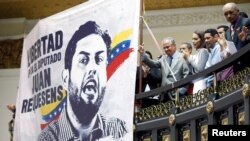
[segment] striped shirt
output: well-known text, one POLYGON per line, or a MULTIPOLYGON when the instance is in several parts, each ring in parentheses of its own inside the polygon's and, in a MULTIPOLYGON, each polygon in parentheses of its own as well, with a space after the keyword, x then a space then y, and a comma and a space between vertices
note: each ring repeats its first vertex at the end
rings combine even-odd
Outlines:
MULTIPOLYGON (((67 116, 65 108, 64 109, 61 114, 59 119, 52 122, 42 131, 38 138, 38 141, 79 141, 84 140, 80 138, 78 133, 73 127, 69 120, 68 116, 67 116)), ((93 129, 92 130, 89 136, 83 141, 98 141, 98 140, 106 137, 110 137, 115 141, 120 141, 123 136, 128 132, 126 125, 125 127, 125 122, 117 118, 113 118, 107 119, 102 115, 101 114, 97 114, 97 119, 93 129)))

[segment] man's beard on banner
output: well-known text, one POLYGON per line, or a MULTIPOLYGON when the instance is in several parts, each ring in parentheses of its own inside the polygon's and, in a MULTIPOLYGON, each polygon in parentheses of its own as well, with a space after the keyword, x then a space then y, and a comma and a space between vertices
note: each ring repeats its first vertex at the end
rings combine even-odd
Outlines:
POLYGON ((69 106, 71 106, 74 113, 76 117, 79 122, 80 123, 84 125, 89 124, 92 120, 94 116, 96 116, 97 113, 103 100, 103 99, 105 92, 106 87, 103 87, 99 90, 101 90, 98 95, 97 99, 95 103, 92 103, 91 101, 87 103, 81 98, 81 91, 76 87, 74 85, 70 79, 68 93, 70 103, 66 104, 69 106))

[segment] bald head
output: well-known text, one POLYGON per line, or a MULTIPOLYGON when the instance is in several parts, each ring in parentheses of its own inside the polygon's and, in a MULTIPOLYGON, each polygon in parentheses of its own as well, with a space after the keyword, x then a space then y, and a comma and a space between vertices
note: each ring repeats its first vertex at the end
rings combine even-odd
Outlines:
POLYGON ((223 7, 223 12, 230 10, 239 10, 236 4, 232 2, 228 3, 226 3, 223 7))
POLYGON ((222 9, 224 13, 224 15, 227 21, 231 23, 232 24, 235 22, 239 14, 239 10, 236 4, 231 2, 226 4, 225 4, 222 9))

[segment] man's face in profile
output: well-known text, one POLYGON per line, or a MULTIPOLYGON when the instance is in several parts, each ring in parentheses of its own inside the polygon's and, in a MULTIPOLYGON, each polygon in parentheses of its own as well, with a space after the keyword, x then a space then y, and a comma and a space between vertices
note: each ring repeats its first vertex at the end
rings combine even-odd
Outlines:
POLYGON ((217 41, 217 35, 214 36, 214 37, 210 34, 212 33, 205 33, 204 36, 207 49, 208 48, 212 48, 217 41))
MULTIPOLYGON (((91 34, 77 42, 76 46, 76 50, 74 55, 72 59, 72 65, 69 80, 69 99, 72 109, 78 118, 81 117, 90 116, 89 118, 95 115, 98 110, 103 99, 107 78, 106 73, 107 51, 106 46, 103 40, 100 36, 95 34, 91 34)), ((87 119, 82 119, 85 121, 87 119)))
POLYGON ((224 30, 224 28, 221 28, 217 29, 217 31, 219 35, 219 37, 225 39, 225 34, 226 34, 224 30))

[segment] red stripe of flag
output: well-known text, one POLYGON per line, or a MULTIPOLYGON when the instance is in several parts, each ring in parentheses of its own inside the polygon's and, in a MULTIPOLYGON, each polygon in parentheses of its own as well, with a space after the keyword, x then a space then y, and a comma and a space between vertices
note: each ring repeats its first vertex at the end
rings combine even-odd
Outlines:
POLYGON ((55 120, 59 120, 58 119, 60 115, 59 113, 54 119, 47 123, 43 124, 40 125, 40 126, 42 130, 47 126, 53 121, 55 120))
POLYGON ((129 48, 129 49, 125 51, 120 54, 113 60, 111 64, 108 65, 107 70, 107 80, 109 80, 109 79, 117 69, 129 56, 129 55, 133 50, 133 48, 129 48))

